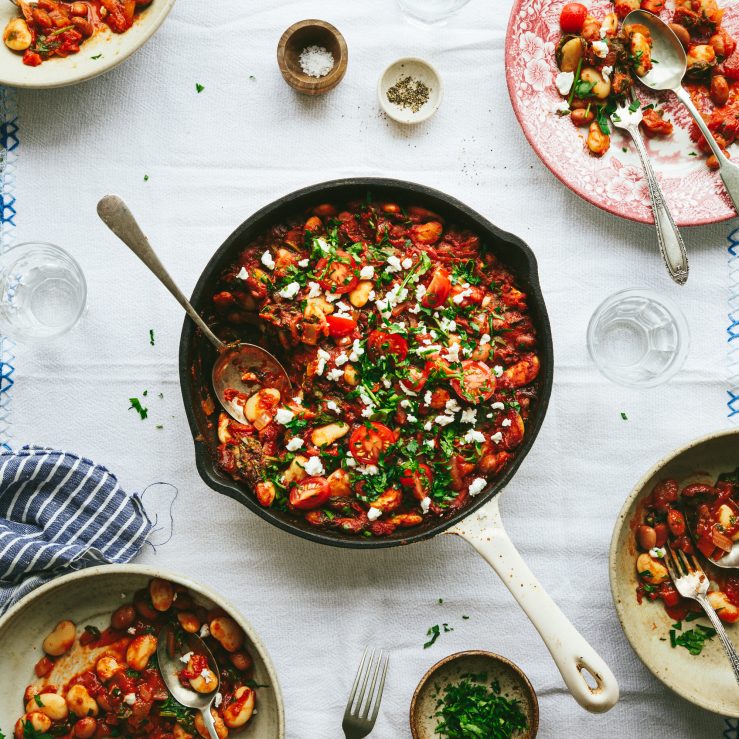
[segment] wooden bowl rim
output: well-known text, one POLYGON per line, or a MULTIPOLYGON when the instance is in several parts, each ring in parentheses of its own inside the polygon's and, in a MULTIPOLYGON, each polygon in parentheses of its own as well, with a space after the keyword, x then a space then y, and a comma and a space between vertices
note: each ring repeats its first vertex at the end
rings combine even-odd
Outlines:
POLYGON ((337 85, 345 74, 348 63, 348 48, 344 37, 338 29, 329 22, 318 19, 306 19, 292 24, 283 32, 278 43, 277 50, 278 65, 283 76, 290 86, 299 91, 306 92, 328 91, 337 85), (339 58, 335 60, 334 68, 324 77, 314 78, 298 73, 288 65, 285 51, 295 33, 303 29, 318 28, 331 34, 336 41, 339 49, 339 58))
POLYGON ((426 685, 436 672, 450 663, 468 657, 484 657, 492 661, 501 663, 512 669, 520 680, 531 700, 530 704, 532 709, 531 722, 526 739, 534 739, 538 733, 539 717, 539 707, 537 695, 530 681, 521 668, 509 659, 501 655, 485 650, 466 650, 451 654, 437 662, 428 669, 419 682, 412 696, 409 719, 413 739, 419 739, 419 735, 416 729, 414 718, 417 712, 417 703, 421 692, 426 685))

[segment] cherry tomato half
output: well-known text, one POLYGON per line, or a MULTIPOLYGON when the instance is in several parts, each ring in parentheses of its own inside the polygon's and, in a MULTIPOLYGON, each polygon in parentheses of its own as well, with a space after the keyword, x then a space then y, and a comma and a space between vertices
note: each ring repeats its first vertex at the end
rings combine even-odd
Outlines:
POLYGON ((353 332, 357 325, 356 321, 353 318, 341 316, 327 315, 326 319, 329 329, 329 334, 331 337, 338 338, 346 336, 353 332))
POLYGON ((354 430, 349 441, 349 447, 353 457, 359 462, 367 464, 373 464, 378 461, 381 453, 396 441, 394 433, 386 426, 377 422, 372 422, 367 426, 361 426, 354 430))
POLYGON ((381 331, 377 330, 373 330, 369 335, 368 340, 368 346, 371 356, 375 357, 384 356, 394 356, 397 361, 402 361, 407 357, 408 351, 408 344, 405 338, 398 334, 381 331))
POLYGON ((560 24, 561 30, 565 33, 574 34, 578 34, 582 31, 588 12, 586 7, 582 3, 573 2, 565 5, 562 10, 560 16, 560 24))
POLYGON ((295 508, 299 510, 311 510, 322 506, 330 499, 330 487, 326 478, 321 476, 307 477, 293 487, 289 495, 290 504, 295 508))
POLYGON ((407 490, 413 494, 416 499, 421 500, 427 497, 433 480, 433 474, 431 468, 426 463, 418 463, 417 469, 406 468, 402 472, 400 480, 401 485, 407 490))
POLYGON ((437 267, 435 270, 426 292, 423 296, 421 302, 424 307, 434 309, 439 307, 445 303, 449 296, 451 289, 451 282, 448 271, 442 267, 437 267))
POLYGON ((450 383, 455 392, 464 400, 474 403, 478 403, 491 397, 494 393, 496 384, 494 375, 488 366, 481 361, 469 360, 464 360, 462 364, 463 382, 453 378, 450 383))
POLYGON ((338 251, 330 260, 324 256, 317 264, 315 271, 319 283, 324 289, 336 294, 344 294, 353 290, 359 280, 359 263, 354 256, 344 251, 338 251))
POLYGON ((405 390, 415 393, 420 392, 426 383, 428 376, 428 371, 425 369, 422 371, 414 367, 408 367, 408 376, 402 379, 400 383, 405 390))

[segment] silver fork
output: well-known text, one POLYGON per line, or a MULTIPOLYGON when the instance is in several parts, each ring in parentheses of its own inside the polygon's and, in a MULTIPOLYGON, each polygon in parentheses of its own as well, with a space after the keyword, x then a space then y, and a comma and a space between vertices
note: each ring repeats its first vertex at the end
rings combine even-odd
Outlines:
POLYGON ((733 644, 728 637, 721 621, 706 595, 709 587, 709 578, 702 569, 695 556, 679 550, 675 551, 667 543, 666 548, 666 555, 664 561, 674 584, 681 596, 695 600, 700 604, 716 630, 726 654, 731 663, 737 683, 739 683, 739 657, 733 644))
POLYGON ((652 166, 639 128, 642 118, 641 104, 632 91, 631 96, 631 105, 639 104, 639 108, 632 110, 625 100, 618 103, 618 107, 610 117, 615 127, 625 130, 630 134, 639 154, 646 178, 651 200, 660 251, 672 280, 681 285, 687 281, 689 268, 686 249, 680 234, 668 208, 652 166))
POLYGON ((379 712, 389 660, 389 656, 382 651, 366 648, 363 655, 348 701, 344 715, 342 726, 346 739, 362 739, 370 734, 374 727, 379 712), (371 674, 372 678, 368 694, 367 687, 371 674), (377 684, 379 675, 380 677, 379 688, 377 684), (361 681, 361 688, 358 692, 361 681))

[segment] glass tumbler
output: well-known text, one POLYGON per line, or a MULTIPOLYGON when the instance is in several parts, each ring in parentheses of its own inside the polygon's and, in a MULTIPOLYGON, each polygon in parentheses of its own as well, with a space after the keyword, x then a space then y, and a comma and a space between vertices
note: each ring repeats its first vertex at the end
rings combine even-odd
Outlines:
POLYGON ((397 0, 402 12, 411 19, 419 22, 423 24, 441 24, 464 7, 471 0, 397 0))
POLYGON ((601 373, 610 380, 621 385, 636 387, 653 387, 667 381, 681 368, 687 355, 689 344, 689 332, 686 319, 678 305, 666 297, 646 289, 628 289, 616 293, 608 298, 597 308, 590 321, 587 332, 587 347, 591 357, 601 373))
POLYGON ((80 318, 86 305, 87 290, 85 278, 78 264, 66 251, 52 244, 27 242, 12 247, 0 255, 0 332, 20 341, 32 341, 59 337, 73 328, 80 318))

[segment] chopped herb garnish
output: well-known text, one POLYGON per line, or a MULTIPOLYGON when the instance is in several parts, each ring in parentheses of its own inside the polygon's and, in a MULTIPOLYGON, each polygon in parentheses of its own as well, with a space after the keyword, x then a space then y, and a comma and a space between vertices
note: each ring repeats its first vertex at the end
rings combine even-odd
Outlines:
POLYGON ((144 179, 145 182, 149 181, 149 175, 147 174, 145 174, 143 179, 144 179))
POLYGON ((133 409, 137 411, 140 416, 142 420, 146 419, 148 415, 148 408, 142 406, 140 400, 135 397, 133 398, 129 398, 130 405, 129 410, 133 409))
POLYGON ((196 83, 195 86, 196 91, 198 94, 202 92, 205 89, 203 85, 199 83, 196 83))
POLYGON ((431 638, 423 645, 424 649, 428 648, 434 644, 439 637, 441 632, 439 625, 438 624, 429 628, 427 632, 427 636, 431 638))
POLYGON ((628 416, 627 415, 625 412, 621 412, 620 415, 622 420, 628 420, 628 416))
POLYGON ((697 624, 695 628, 677 635, 674 629, 670 629, 670 639, 672 647, 681 646, 688 650, 690 654, 695 656, 699 655, 702 651, 706 641, 714 637, 717 632, 713 628, 697 624))
POLYGON ((154 329, 149 329, 149 335, 150 345, 153 346, 155 345, 154 329))
POLYGON ((94 60, 100 59, 102 56, 102 54, 98 54, 93 56, 92 55, 91 59, 94 60))

